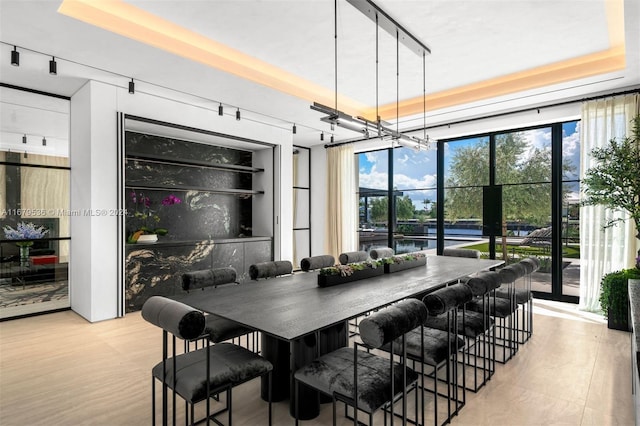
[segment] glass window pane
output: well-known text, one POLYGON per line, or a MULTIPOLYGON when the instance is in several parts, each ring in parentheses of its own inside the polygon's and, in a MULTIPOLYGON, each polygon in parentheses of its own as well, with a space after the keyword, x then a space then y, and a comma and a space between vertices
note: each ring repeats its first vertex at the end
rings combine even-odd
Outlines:
POLYGON ((450 142, 444 144, 445 152, 444 170, 445 186, 448 187, 480 186, 489 184, 489 137, 478 137, 450 142))
POLYGON ((437 184, 437 157, 436 147, 434 143, 429 150, 424 150, 416 151, 415 149, 404 147, 394 149, 393 154, 393 168, 394 172, 393 181, 394 188, 402 191, 405 190, 419 189, 436 188, 437 184))
POLYGON ((380 190, 388 191, 388 150, 382 150, 357 154, 359 175, 359 192, 363 193, 368 192, 371 194, 372 190, 380 190))
POLYGON ((532 182, 551 182, 551 128, 542 128, 520 132, 500 134, 495 136, 496 152, 496 184, 510 184, 532 182))
POLYGON ((307 189, 293 188, 294 212, 294 228, 309 228, 310 217, 309 204, 309 194, 311 192, 307 189))
POLYGON ((298 187, 309 188, 310 184, 309 179, 309 163, 310 149, 294 147, 293 164, 293 178, 294 176, 293 185, 294 187, 298 187))
POLYGON ((580 158, 580 122, 577 121, 562 123, 563 137, 562 141, 563 171, 562 181, 571 180, 579 180, 580 158))

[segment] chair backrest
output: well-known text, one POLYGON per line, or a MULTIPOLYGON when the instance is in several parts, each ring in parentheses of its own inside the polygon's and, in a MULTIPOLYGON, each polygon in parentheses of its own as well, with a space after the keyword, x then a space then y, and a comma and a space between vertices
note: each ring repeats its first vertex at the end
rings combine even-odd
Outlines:
POLYGON ((516 263, 506 266, 498 271, 500 277, 501 283, 513 283, 518 279, 523 277, 526 272, 524 266, 516 263))
POLYGON ((308 271, 322 268, 326 267, 330 267, 335 265, 335 258, 331 255, 319 255, 317 256, 307 257, 302 259, 300 262, 300 266, 303 271, 308 271))
POLYGON ((406 299, 395 304, 382 309, 368 316, 361 321, 359 325, 360 336, 364 344, 372 348, 379 348, 423 324, 427 318, 428 314, 424 303, 416 299, 406 299))
POLYGON ((151 296, 143 305, 141 314, 145 320, 157 326, 179 338, 185 340, 189 340, 197 338, 204 332, 205 326, 205 319, 204 314, 200 311, 182 303, 162 296, 151 296))
POLYGON ((347 265, 345 264, 352 263, 363 262, 369 259, 369 254, 365 251, 355 251, 351 252, 344 252, 339 255, 339 260, 342 265, 347 265))
POLYGON ((393 249, 391 248, 385 247, 387 248, 379 248, 371 249, 369 253, 370 257, 375 260, 376 259, 383 259, 391 257, 393 257, 395 253, 393 249))
POLYGON ((487 293, 501 286, 501 281, 499 276, 497 272, 493 271, 482 271, 469 278, 463 283, 469 286, 474 296, 482 296, 487 293))
POLYGON ((473 258, 480 259, 481 255, 481 251, 471 249, 453 248, 444 248, 443 253, 444 256, 458 257, 473 258))
POLYGON ((458 307, 460 305, 467 303, 473 299, 473 294, 469 286, 463 283, 459 283, 439 289, 424 296, 423 301, 428 311, 429 315, 440 315, 458 307))
POLYGON ((214 287, 220 285, 236 282, 237 276, 236 270, 232 267, 224 267, 220 268, 216 268, 189 272, 182 274, 182 287, 185 291, 189 291, 195 289, 209 287, 214 287))
POLYGON ((262 278, 270 278, 290 274, 292 273, 293 267, 291 262, 287 260, 263 262, 250 265, 249 270, 249 275, 252 280, 256 280, 262 278))
POLYGON ((536 271, 538 270, 540 266, 540 262, 537 258, 533 257, 523 258, 519 263, 522 264, 526 269, 528 274, 536 271))

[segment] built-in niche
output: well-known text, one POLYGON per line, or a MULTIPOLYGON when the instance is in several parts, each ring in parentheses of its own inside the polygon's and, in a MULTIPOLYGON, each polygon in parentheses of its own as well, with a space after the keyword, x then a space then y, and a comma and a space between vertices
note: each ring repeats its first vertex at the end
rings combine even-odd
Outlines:
POLYGON ((120 223, 123 247, 124 303, 126 312, 139 310, 149 297, 159 295, 173 297, 182 293, 181 280, 184 272, 231 266, 237 271, 237 281, 249 280, 248 271, 251 264, 273 260, 273 146, 255 141, 138 117, 124 116, 125 127, 120 136, 122 163, 122 177, 121 206, 126 212, 120 223), (166 235, 159 235, 157 242, 133 242, 130 237, 144 225, 151 231, 161 228, 168 230, 166 235))
POLYGON ((128 237, 142 226, 152 229, 160 228, 169 231, 159 239, 169 241, 186 241, 193 240, 252 237, 252 197, 263 192, 253 190, 253 175, 264 170, 252 167, 252 152, 127 131, 125 137, 126 175, 125 196, 125 207, 127 211, 126 230, 128 237))

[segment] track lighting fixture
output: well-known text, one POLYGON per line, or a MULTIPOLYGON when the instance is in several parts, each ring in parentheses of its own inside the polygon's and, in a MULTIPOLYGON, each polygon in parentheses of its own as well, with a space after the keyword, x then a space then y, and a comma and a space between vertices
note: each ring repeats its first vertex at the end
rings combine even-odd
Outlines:
POLYGON ((22 143, 25 144, 27 143, 27 137, 25 133, 22 138, 22 143))
POLYGON ((333 143, 334 143, 334 135, 332 134, 330 138, 330 142, 333 143))
POLYGON ((292 129, 292 133, 295 134, 297 133, 297 128, 294 122, 292 129))
POLYGON ((130 94, 134 94, 135 92, 135 84, 133 78, 132 78, 130 82, 128 84, 128 91, 130 94))
POLYGON ((57 62, 55 61, 55 57, 51 57, 53 58, 49 61, 49 73, 52 75, 57 75, 57 62))
POLYGON ((13 51, 11 51, 11 65, 15 66, 19 66, 20 60, 20 54, 17 50, 17 48, 15 45, 13 51))
POLYGON ((218 114, 219 116, 223 116, 223 106, 220 102, 218 109, 218 114))
POLYGON ((235 114, 236 120, 240 121, 239 120, 241 119, 241 114, 239 108, 238 108, 235 114))
POLYGON ((323 141, 324 141, 324 133, 322 132, 320 136, 320 140, 323 141))
POLYGON ((47 146, 47 142, 45 137, 43 136, 42 142, 42 146, 47 146))

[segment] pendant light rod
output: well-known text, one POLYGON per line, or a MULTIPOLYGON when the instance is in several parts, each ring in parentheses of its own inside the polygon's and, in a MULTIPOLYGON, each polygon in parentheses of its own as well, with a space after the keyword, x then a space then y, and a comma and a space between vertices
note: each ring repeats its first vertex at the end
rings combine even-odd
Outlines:
POLYGON ((334 75, 335 105, 335 109, 336 115, 338 112, 338 43, 337 12, 338 14, 337 7, 337 0, 334 0, 334 75))
POLYGON ((371 0, 346 0, 348 2, 366 16, 373 21, 379 23, 380 27, 394 37, 397 30, 400 34, 399 41, 413 52, 420 56, 424 53, 431 54, 430 48, 402 26, 371 0))

